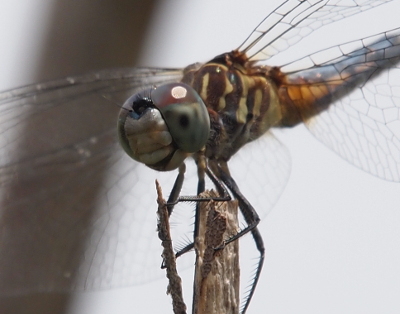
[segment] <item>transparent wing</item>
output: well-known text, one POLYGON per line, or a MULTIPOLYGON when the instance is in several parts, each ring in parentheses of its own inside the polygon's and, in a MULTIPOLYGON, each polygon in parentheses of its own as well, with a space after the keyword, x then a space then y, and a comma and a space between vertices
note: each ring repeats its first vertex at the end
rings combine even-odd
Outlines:
POLYGON ((229 168, 243 195, 251 197, 249 201, 257 211, 261 219, 267 215, 276 203, 283 192, 289 178, 291 166, 290 154, 286 147, 269 131, 259 139, 246 145, 233 156, 229 162, 229 168))
POLYGON ((317 100, 324 109, 330 103, 334 103, 326 110, 306 121, 306 125, 315 136, 345 159, 362 169, 381 178, 392 181, 400 181, 400 33, 400 29, 395 29, 377 35, 344 44, 321 51, 281 68, 286 73, 288 89, 297 90, 304 97, 319 99, 318 95, 323 89, 330 92, 321 100, 317 100), (301 71, 291 71, 297 68, 306 69, 301 71))
POLYGON ((142 282, 154 276, 154 269, 159 268, 161 262, 156 231, 155 198, 151 194, 154 179, 161 176, 126 157, 117 143, 116 125, 119 107, 128 96, 150 85, 180 80, 182 73, 179 69, 119 69, 19 88, 0 93, 0 195, 1 199, 0 228, 0 294, 9 294, 44 291, 67 291, 71 289, 102 288, 142 282), (147 252, 154 252, 155 242, 157 247, 153 256, 149 257, 147 252), (150 263, 157 264, 157 267, 145 267, 150 263))
POLYGON ((391 1, 392 0, 343 0, 339 1, 333 0, 309 0, 305 1, 295 0, 288 0, 284 2, 264 19, 241 45, 238 50, 246 53, 250 60, 255 61, 262 61, 267 60, 273 56, 287 49, 301 40, 320 27, 353 15, 362 12, 391 1))

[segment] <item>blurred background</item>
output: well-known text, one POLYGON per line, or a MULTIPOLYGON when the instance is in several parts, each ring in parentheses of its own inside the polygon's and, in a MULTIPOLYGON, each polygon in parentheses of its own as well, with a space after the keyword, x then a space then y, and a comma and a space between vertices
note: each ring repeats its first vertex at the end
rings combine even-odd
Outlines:
MULTIPOLYGON (((398 208, 400 201, 400 185, 384 181, 361 171, 336 155, 316 140, 302 125, 294 129, 277 132, 277 136, 289 148, 292 159, 292 172, 285 191, 278 203, 260 225, 266 248, 266 260, 262 277, 248 313, 398 313, 400 309, 400 214, 398 208)), ((237 47, 255 27, 280 1, 181 1, 158 2, 152 1, 83 1, 5 0, 0 3, 0 89, 3 90, 31 83, 113 67, 126 66, 138 66, 183 67, 191 63, 207 61, 214 56, 237 47)), ((1 297, 0 302, 0 313, 164 313, 171 313, 170 297, 165 294, 167 283, 165 279, 144 285, 98 292, 88 292, 73 294, 36 294, 20 297, 1 297)), ((330 46, 398 27, 396 13, 400 9, 398 1, 361 15, 347 19, 338 25, 330 25, 319 31, 296 47, 295 52, 302 55, 330 46)), ((191 306, 191 273, 184 272, 186 305, 191 306)), ((242 262, 242 267, 251 268, 255 263, 254 254, 242 262)), ((293 50, 284 53, 278 61, 293 60, 293 50)))

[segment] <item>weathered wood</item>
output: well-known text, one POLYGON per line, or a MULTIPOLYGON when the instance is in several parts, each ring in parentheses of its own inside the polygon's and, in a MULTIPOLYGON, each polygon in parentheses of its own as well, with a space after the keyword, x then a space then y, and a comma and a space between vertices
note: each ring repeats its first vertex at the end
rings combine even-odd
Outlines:
MULTIPOLYGON (((239 284, 240 280, 239 257, 238 251, 240 246, 237 240, 220 250, 214 250, 223 244, 223 240, 237 233, 238 227, 237 217, 238 209, 238 205, 237 201, 223 202, 217 202, 211 201, 201 203, 200 210, 200 214, 199 235, 195 242, 196 258, 196 263, 194 283, 193 310, 193 314, 207 314, 211 313, 228 314, 226 313, 234 314, 239 313, 239 284)), ((202 195, 208 197, 217 196, 214 191, 207 191, 202 195)))

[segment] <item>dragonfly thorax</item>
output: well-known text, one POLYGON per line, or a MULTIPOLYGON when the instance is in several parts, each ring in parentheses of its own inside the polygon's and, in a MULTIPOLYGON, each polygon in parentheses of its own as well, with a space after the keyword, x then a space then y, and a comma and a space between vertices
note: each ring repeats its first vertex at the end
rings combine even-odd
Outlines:
POLYGON ((209 111, 211 126, 210 138, 207 143, 206 152, 207 157, 216 159, 227 160, 245 144, 258 138, 270 128, 280 122, 281 115, 276 85, 265 71, 258 71, 259 68, 244 64, 241 59, 237 62, 228 53, 217 57, 208 63, 201 65, 197 64, 187 67, 182 82, 191 86, 200 95, 209 111))

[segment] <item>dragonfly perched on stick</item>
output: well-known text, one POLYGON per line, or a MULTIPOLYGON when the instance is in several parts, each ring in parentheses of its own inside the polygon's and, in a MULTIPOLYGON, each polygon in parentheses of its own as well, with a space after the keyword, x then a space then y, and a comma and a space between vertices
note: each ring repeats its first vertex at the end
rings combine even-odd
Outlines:
MULTIPOLYGON (((64 111, 81 109, 85 96, 96 95, 117 99, 137 89, 151 102, 157 91, 143 92, 142 87, 178 81, 184 76, 184 82, 190 84, 200 95, 207 109, 211 109, 218 114, 211 115, 211 136, 197 148, 200 152, 205 144, 204 159, 211 166, 210 170, 241 202, 249 228, 244 228, 238 236, 250 231, 260 240, 256 227, 259 220, 256 212, 240 193, 228 171, 226 163, 244 144, 257 138, 274 126, 292 126, 301 122, 307 123, 316 133, 327 138, 323 141, 359 167, 385 179, 398 181, 396 120, 391 120, 398 110, 394 101, 388 108, 379 108, 380 104, 368 102, 367 94, 360 94, 359 86, 364 86, 366 79, 387 75, 387 84, 391 85, 396 74, 396 48, 399 33, 395 30, 337 47, 328 52, 336 52, 333 58, 320 62, 313 54, 299 61, 302 70, 290 70, 299 63, 288 64, 280 68, 268 66, 259 67, 251 61, 266 61, 269 57, 295 43, 321 25, 376 6, 381 1, 365 1, 359 6, 354 2, 330 5, 324 1, 309 2, 287 1, 270 15, 253 33, 237 52, 216 57, 209 66, 215 75, 226 75, 228 84, 204 85, 204 78, 197 84, 195 73, 204 69, 197 65, 185 70, 159 69, 142 69, 107 72, 15 90, 3 94, 4 112, 11 120, 3 126, 7 141, 4 147, 3 187, 13 181, 15 173, 24 173, 16 179, 22 182, 33 181, 29 188, 34 189, 33 178, 44 177, 53 182, 47 174, 68 180, 73 169, 85 185, 96 170, 95 163, 100 161, 115 164, 124 157, 111 155, 111 148, 115 143, 115 132, 103 124, 87 138, 68 138, 69 145, 40 147, 34 152, 23 152, 10 164, 9 157, 15 157, 9 147, 15 136, 10 132, 22 115, 12 111, 17 102, 36 112, 26 111, 26 115, 41 119, 62 103, 72 102, 77 106, 63 106, 64 111), (254 92, 252 101, 227 101, 225 96, 234 91, 239 99, 242 92, 238 87, 245 89, 251 85, 254 92), (326 127, 326 116, 345 126, 336 133, 332 133, 326 127), (360 106, 361 95, 365 97, 370 111, 362 107, 350 107, 354 100, 360 106), (214 86, 221 94, 208 94, 202 90, 202 86, 214 86), (319 113, 324 110, 339 97, 345 97, 326 111, 328 116, 319 113), (382 147, 368 140, 376 141, 377 133, 384 143, 382 147), (345 123, 357 127, 359 132, 352 133, 345 123), (219 135, 223 135, 222 146, 214 145, 219 135), (347 97, 348 91, 356 89, 355 98, 347 97), (277 31, 268 31, 275 24, 277 31), (343 119, 343 114, 350 117, 348 121, 343 119), (225 119, 218 119, 223 111, 225 119), (224 99, 226 103, 221 105, 220 99, 224 99), (357 148, 354 141, 361 143, 357 148), (276 99, 269 103, 266 99, 276 99), (238 102, 240 110, 234 106, 238 102), (232 89, 224 94, 226 88, 232 89), (268 85, 268 90, 262 87, 268 85), (368 58, 365 64, 364 57, 368 58)), ((48 195, 58 195, 59 189, 55 184, 51 189, 31 197, 28 189, 18 194, 18 204, 33 206, 47 202, 56 202, 61 200, 49 200, 48 195)), ((135 276, 118 278, 111 272, 109 280, 102 283, 84 281, 84 286, 96 288, 124 284, 135 281, 135 276)), ((107 195, 103 206, 115 213, 121 199, 107 195)), ((176 149, 166 155, 170 163, 165 169, 171 169, 180 165, 182 160, 174 160, 176 149)), ((93 263, 81 268, 81 272, 89 274, 100 258, 97 250, 92 256, 93 263)), ((70 286, 71 270, 66 267, 59 280, 65 286, 70 286)), ((162 163, 140 159, 155 168, 163 170, 162 163)), ((82 205, 74 202, 73 206, 78 222, 82 205)), ((122 182, 118 177, 121 173, 115 170, 111 175, 115 183, 122 182)), ((199 153, 191 148, 188 152, 178 146, 184 152, 181 157, 199 153)), ((53 234, 58 225, 47 228, 43 234, 53 234)), ((49 278, 49 287, 57 284, 57 278, 49 278)), ((136 166, 125 166, 128 172, 136 166)), ((46 132, 46 126, 36 132, 46 132)), ((107 193, 112 189, 107 187, 102 191, 107 193)), ((14 208, 15 203, 9 202, 10 208, 14 208)), ((102 228, 101 222, 94 227, 102 228)), ((380 94, 379 89, 371 94, 380 94)), ((14 289, 20 290, 16 282, 14 289)), ((137 160, 143 157, 133 155, 137 160)), ((87 108, 90 113, 95 109, 87 108)))

